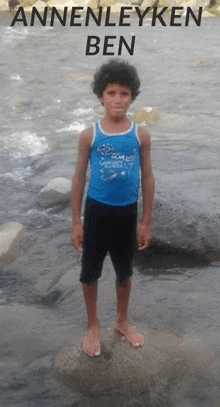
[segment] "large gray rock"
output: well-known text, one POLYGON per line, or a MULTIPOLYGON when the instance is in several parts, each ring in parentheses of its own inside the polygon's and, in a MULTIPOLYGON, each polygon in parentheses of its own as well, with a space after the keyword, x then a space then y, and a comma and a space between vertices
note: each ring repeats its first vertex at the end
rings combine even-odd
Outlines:
POLYGON ((53 206, 59 204, 64 204, 70 201, 71 193, 71 181, 67 179, 62 177, 59 177, 52 180, 40 191, 39 196, 39 202, 41 206, 50 207, 48 206, 53 206))
POLYGON ((80 270, 81 266, 75 265, 74 264, 72 268, 64 271, 62 270, 50 272, 43 274, 38 278, 33 287, 33 291, 34 297, 36 302, 46 305, 53 305, 57 300, 62 301, 72 295, 74 291, 79 289, 80 285, 79 280, 80 270))
POLYGON ((17 242, 20 235, 24 228, 24 226, 16 222, 6 222, 0 226, 0 259, 3 260, 7 259, 16 243, 17 242))
MULTIPOLYGON (((161 120, 157 122, 156 126, 151 128, 152 148, 152 162, 155 181, 155 196, 152 220, 152 233, 155 240, 164 244, 168 244, 176 248, 199 252, 201 254, 215 251, 220 253, 220 194, 219 181, 220 177, 219 146, 214 140, 209 145, 202 132, 198 132, 197 138, 193 144, 187 131, 183 131, 182 126, 183 117, 176 115, 171 123, 171 116, 161 114, 161 120)), ((145 116, 141 116, 141 120, 145 120, 145 116)), ((187 122, 187 116, 183 119, 187 122)), ((140 206, 140 217, 141 215, 141 204, 140 206)))
MULTIPOLYGON (((167 166, 171 166, 170 170, 164 166, 163 173, 160 168, 155 168, 156 191, 152 221, 152 227, 153 237, 157 240, 177 248, 204 253, 211 251, 220 251, 220 191, 218 187, 219 181, 220 171, 214 161, 213 168, 199 168, 199 161, 198 167, 191 171, 186 165, 181 166, 181 154, 178 155, 179 163, 179 169, 175 169, 174 165, 170 160, 169 152, 167 152, 167 166)), ((187 152, 187 160, 197 166, 196 159, 194 153, 187 152)), ((155 164, 159 166, 158 160, 160 156, 155 155, 155 164)))
POLYGON ((164 244, 167 244, 175 248, 198 252, 200 254, 216 251, 216 252, 220 252, 220 218, 218 213, 210 213, 207 207, 207 211, 206 211, 199 208, 199 204, 195 202, 188 202, 183 196, 169 192, 169 194, 157 194, 155 199, 152 220, 152 232, 154 240, 164 244))
POLYGON ((101 356, 97 357, 89 357, 84 354, 78 345, 71 345, 64 347, 58 355, 55 361, 55 368, 60 373, 62 381, 75 392, 79 392, 88 396, 98 396, 108 394, 135 394, 144 395, 147 405, 159 405, 155 403, 159 396, 164 401, 168 386, 171 394, 170 401, 174 406, 188 395, 197 391, 197 380, 199 376, 205 376, 205 372, 210 369, 215 370, 215 359, 213 354, 194 344, 189 347, 182 336, 166 331, 149 329, 144 332, 146 339, 146 344, 140 348, 134 348, 119 337, 113 330, 108 330, 109 334, 103 343, 101 356), (169 384, 178 381, 178 385, 170 387, 169 384), (178 380, 176 374, 178 370, 178 380))

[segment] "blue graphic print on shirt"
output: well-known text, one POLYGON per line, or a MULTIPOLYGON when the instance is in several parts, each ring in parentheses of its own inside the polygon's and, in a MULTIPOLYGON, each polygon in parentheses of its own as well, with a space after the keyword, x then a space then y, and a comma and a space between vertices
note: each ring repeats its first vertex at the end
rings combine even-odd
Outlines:
POLYGON ((130 128, 127 132, 111 135, 113 134, 104 133, 101 128, 99 122, 96 122, 94 126, 94 136, 90 154, 90 178, 88 190, 88 196, 102 203, 114 206, 124 206, 136 202, 138 197, 140 161, 140 144, 137 135, 136 124, 132 123, 130 128))

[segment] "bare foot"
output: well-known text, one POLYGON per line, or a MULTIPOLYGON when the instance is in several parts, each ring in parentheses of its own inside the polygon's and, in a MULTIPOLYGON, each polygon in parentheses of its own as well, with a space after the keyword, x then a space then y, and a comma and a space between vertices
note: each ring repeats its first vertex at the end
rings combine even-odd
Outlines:
POLYGON ((144 336, 134 327, 129 325, 127 321, 119 322, 116 317, 115 326, 116 331, 125 337, 129 343, 135 347, 143 346, 144 344, 144 336))
POLYGON ((93 325, 87 329, 87 332, 84 338, 83 346, 83 350, 87 355, 92 356, 98 356, 101 354, 101 350, 99 334, 99 325, 93 325))

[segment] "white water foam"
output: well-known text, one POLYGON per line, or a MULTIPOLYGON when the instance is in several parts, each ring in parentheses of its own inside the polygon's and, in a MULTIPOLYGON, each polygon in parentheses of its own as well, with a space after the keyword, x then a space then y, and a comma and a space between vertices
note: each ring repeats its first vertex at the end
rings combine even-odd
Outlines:
POLYGON ((17 74, 14 74, 16 75, 12 75, 10 78, 11 80, 22 81, 24 80, 19 76, 21 75, 17 74))
POLYGON ((3 175, 1 173, 0 177, 9 178, 10 178, 13 180, 22 184, 24 184, 25 179, 31 175, 32 173, 31 167, 29 166, 25 168, 18 168, 14 170, 3 175))
POLYGON ((36 133, 31 133, 28 131, 24 131, 20 132, 16 132, 12 134, 8 137, 4 139, 5 144, 7 148, 11 149, 10 155, 16 158, 34 156, 41 154, 42 154, 48 150, 49 148, 45 137, 38 137, 36 133))
POLYGON ((28 29, 25 27, 16 28, 10 27, 6 27, 3 37, 3 43, 14 43, 16 39, 21 40, 25 39, 26 37, 29 33, 28 29))
POLYGON ((72 123, 67 127, 57 130, 56 131, 57 133, 64 132, 76 131, 79 132, 83 131, 86 127, 84 123, 76 121, 75 121, 72 123))
POLYGON ((79 108, 74 110, 73 113, 73 115, 78 116, 80 116, 90 114, 94 112, 95 111, 91 108, 86 108, 88 109, 80 107, 79 108))

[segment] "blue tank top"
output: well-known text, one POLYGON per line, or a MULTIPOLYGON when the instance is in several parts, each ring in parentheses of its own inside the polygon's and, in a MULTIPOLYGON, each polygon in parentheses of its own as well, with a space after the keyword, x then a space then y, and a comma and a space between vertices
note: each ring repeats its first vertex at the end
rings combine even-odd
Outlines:
POLYGON ((138 198, 139 183, 140 177, 140 142, 137 131, 137 124, 132 123, 128 131, 115 134, 106 133, 102 129, 99 121, 94 123, 93 138, 91 145, 89 160, 90 168, 90 175, 87 196, 103 204, 114 206, 125 206, 136 202, 138 198))

